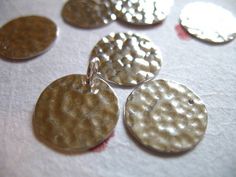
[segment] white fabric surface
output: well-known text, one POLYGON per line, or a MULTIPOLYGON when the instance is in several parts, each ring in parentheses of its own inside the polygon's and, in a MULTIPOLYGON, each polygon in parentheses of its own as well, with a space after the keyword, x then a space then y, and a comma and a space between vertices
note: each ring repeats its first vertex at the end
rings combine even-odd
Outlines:
MULTIPOLYGON (((236 177, 236 91, 236 41, 223 45, 212 46, 193 39, 188 41, 181 40, 177 37, 174 27, 178 22, 178 18, 180 11, 189 0, 176 0, 168 19, 161 25, 147 28, 138 28, 115 22, 105 27, 91 30, 79 29, 74 28, 64 23, 60 15, 64 1, 60 0, 0 0, 0 25, 4 24, 11 19, 23 15, 35 14, 47 16, 54 20, 57 24, 60 32, 57 41, 50 51, 35 59, 24 62, 11 62, 4 60, 0 60, 0 177, 96 177, 142 177, 146 176, 171 177, 181 176, 186 177, 192 176, 201 177, 236 177), (32 116, 35 104, 40 94, 46 86, 54 80, 68 74, 77 73, 86 73, 86 69, 90 52, 98 40, 111 32, 120 32, 133 31, 147 35, 162 49, 163 57, 163 66, 157 78, 170 79, 185 84, 197 93, 206 104, 209 114, 208 127, 203 141, 193 150, 180 156, 161 156, 150 153, 139 147, 128 135, 123 125, 123 110, 126 98, 133 89, 114 88, 119 97, 119 101, 121 112, 118 124, 115 130, 115 135, 109 142, 107 149, 100 153, 88 153, 81 155, 66 155, 55 152, 40 142, 34 137, 32 129, 32 116)), ((228 9, 236 15, 236 0, 209 0, 228 9)))

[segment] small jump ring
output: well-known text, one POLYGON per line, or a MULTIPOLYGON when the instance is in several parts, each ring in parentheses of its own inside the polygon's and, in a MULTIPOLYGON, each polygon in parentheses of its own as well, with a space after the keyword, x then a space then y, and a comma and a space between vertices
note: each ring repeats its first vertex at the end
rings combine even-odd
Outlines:
POLYGON ((93 82, 92 84, 94 78, 96 75, 98 71, 98 65, 99 59, 96 57, 92 59, 89 63, 89 65, 87 71, 87 83, 91 88, 92 86, 93 82))

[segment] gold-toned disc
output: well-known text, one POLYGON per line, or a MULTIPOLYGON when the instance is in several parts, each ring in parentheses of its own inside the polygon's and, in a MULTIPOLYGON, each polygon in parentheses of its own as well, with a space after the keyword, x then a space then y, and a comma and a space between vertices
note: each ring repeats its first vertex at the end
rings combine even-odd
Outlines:
POLYGON ((36 107, 33 122, 35 133, 41 141, 54 148, 67 152, 81 152, 87 150, 96 146, 105 140, 112 132, 118 120, 118 101, 116 96, 113 91, 106 82, 98 78, 94 79, 92 88, 87 85, 87 77, 84 75, 69 75, 56 80, 45 89, 39 98, 36 107))
POLYGON ((188 150, 192 148, 203 138, 207 125, 207 109, 198 96, 196 96, 193 92, 183 85, 174 82, 162 80, 154 80, 146 82, 133 91, 127 100, 125 110, 125 123, 128 129, 140 143, 149 148, 162 152, 170 152, 175 153, 188 150))
POLYGON ((91 28, 98 27, 105 25, 115 20, 116 20, 116 16, 112 11, 112 5, 111 0, 69 0, 64 6, 62 11, 62 15, 65 21, 70 24, 77 27, 87 28, 91 28))
POLYGON ((131 33, 111 33, 111 34, 103 38, 96 45, 91 54, 92 58, 98 57, 99 61, 99 65, 98 74, 106 80, 119 85, 128 86, 133 86, 152 78, 158 73, 161 67, 161 54, 159 49, 149 40, 143 36, 131 33))
POLYGON ((28 59, 39 55, 46 51, 51 45, 55 41, 57 34, 57 28, 55 23, 49 19, 45 17, 37 16, 27 16, 23 17, 20 17, 9 22, 0 28, 0 56, 5 58, 12 59, 28 59))
POLYGON ((232 13, 225 9, 212 3, 206 2, 192 2, 194 3, 187 4, 181 12, 180 18, 180 22, 183 27, 191 34, 196 37, 202 40, 209 42, 218 43, 222 43, 230 41, 236 38, 236 19, 233 15, 232 13))
POLYGON ((114 6, 114 11, 119 19, 120 19, 126 22, 139 25, 148 25, 158 23, 162 21, 166 18, 170 11, 170 9, 173 4, 173 0, 122 0, 113 0, 114 6))

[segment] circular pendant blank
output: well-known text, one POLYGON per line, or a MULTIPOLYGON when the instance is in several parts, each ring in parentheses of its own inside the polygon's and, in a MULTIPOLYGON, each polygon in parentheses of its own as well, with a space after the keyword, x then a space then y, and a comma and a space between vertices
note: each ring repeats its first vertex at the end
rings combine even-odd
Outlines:
POLYGON ((69 75, 55 81, 46 88, 40 96, 35 109, 35 114, 33 120, 34 129, 36 134, 39 138, 41 140, 50 146, 65 151, 74 152, 72 151, 81 152, 93 148, 105 140, 112 132, 118 120, 118 103, 117 98, 112 89, 101 79, 97 78, 93 81, 93 85, 90 90, 89 87, 86 83, 86 75, 69 75))
POLYGON ((170 9, 173 4, 173 0, 133 0, 129 1, 125 0, 113 0, 115 5, 114 10, 118 18, 126 22, 139 25, 148 25, 158 23, 162 21, 166 18, 169 13, 170 9))
POLYGON ((127 100, 125 110, 125 123, 128 129, 131 133, 139 142, 145 146, 161 152, 180 152, 188 150, 192 148, 203 138, 207 125, 207 111, 205 106, 202 102, 199 97, 186 87, 171 81, 159 80, 155 80, 146 82, 133 91, 127 100))
POLYGON ((215 43, 222 43, 233 40, 236 36, 236 19, 232 14, 232 13, 227 10, 226 10, 221 7, 211 3, 207 2, 194 2, 185 6, 181 13, 180 18, 180 22, 183 27, 191 34, 196 37, 202 40, 215 43))
POLYGON ((111 33, 111 34, 103 38, 96 45, 91 54, 92 58, 98 57, 99 63, 98 74, 106 80, 119 85, 128 86, 133 86, 152 78, 158 73, 161 67, 161 56, 160 51, 154 44, 144 37, 142 36, 131 33, 111 33))
POLYGON ((112 5, 111 0, 69 0, 64 6, 62 11, 62 15, 65 21, 70 24, 77 27, 88 28, 100 27, 109 23, 112 21, 116 20, 116 16, 112 11, 112 5))
POLYGON ((25 17, 21 17, 13 20, 9 22, 0 28, 0 56, 10 59, 28 59, 39 55, 46 51, 51 45, 55 41, 57 33, 57 28, 54 22, 44 17, 36 16, 27 16, 25 17))

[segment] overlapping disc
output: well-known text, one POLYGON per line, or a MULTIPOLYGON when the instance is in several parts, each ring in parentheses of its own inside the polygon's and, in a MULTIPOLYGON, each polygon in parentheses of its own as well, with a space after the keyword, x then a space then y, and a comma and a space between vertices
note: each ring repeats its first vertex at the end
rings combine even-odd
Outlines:
POLYGON ((170 11, 170 9, 173 4, 173 0, 113 0, 114 6, 114 11, 119 19, 132 24, 143 25, 148 25, 158 23, 162 21, 166 18, 170 11))
POLYGON ((127 100, 125 110, 125 124, 130 132, 140 143, 149 148, 162 152, 170 152, 174 153, 188 150, 192 148, 203 138, 207 125, 207 111, 205 106, 198 96, 196 96, 193 92, 183 85, 171 81, 161 80, 153 80, 144 83, 133 91, 127 100))
POLYGON ((119 85, 128 86, 133 86, 152 78, 158 73, 161 67, 161 61, 162 59, 160 51, 151 41, 143 36, 131 33, 111 33, 111 34, 101 39, 96 45, 92 52, 91 57, 93 58, 97 57, 99 59, 99 63, 98 74, 106 80, 119 85))
POLYGON ((45 89, 39 98, 36 107, 33 122, 35 133, 41 141, 52 147, 63 151, 74 152, 74 151, 79 152, 93 148, 102 142, 110 135, 116 124, 118 119, 118 103, 117 98, 113 91, 103 80, 96 78, 93 81, 93 86, 89 88, 85 75, 69 75, 56 80, 45 89))
POLYGON ((202 40, 215 43, 222 43, 233 40, 236 36, 236 19, 231 12, 221 7, 211 3, 207 2, 194 2, 185 6, 183 10, 181 11, 180 20, 181 25, 191 34, 196 37, 202 40))
POLYGON ((62 11, 62 15, 65 21, 70 24, 77 27, 88 28, 100 27, 109 23, 112 21, 116 20, 116 16, 112 11, 112 5, 111 0, 69 0, 64 6, 62 11))
POLYGON ((13 20, 9 22, 0 28, 0 56, 5 58, 12 59, 28 59, 39 55, 46 51, 52 44, 55 41, 57 33, 57 28, 54 22, 45 17, 37 16, 24 16, 26 17, 21 17, 13 20))

